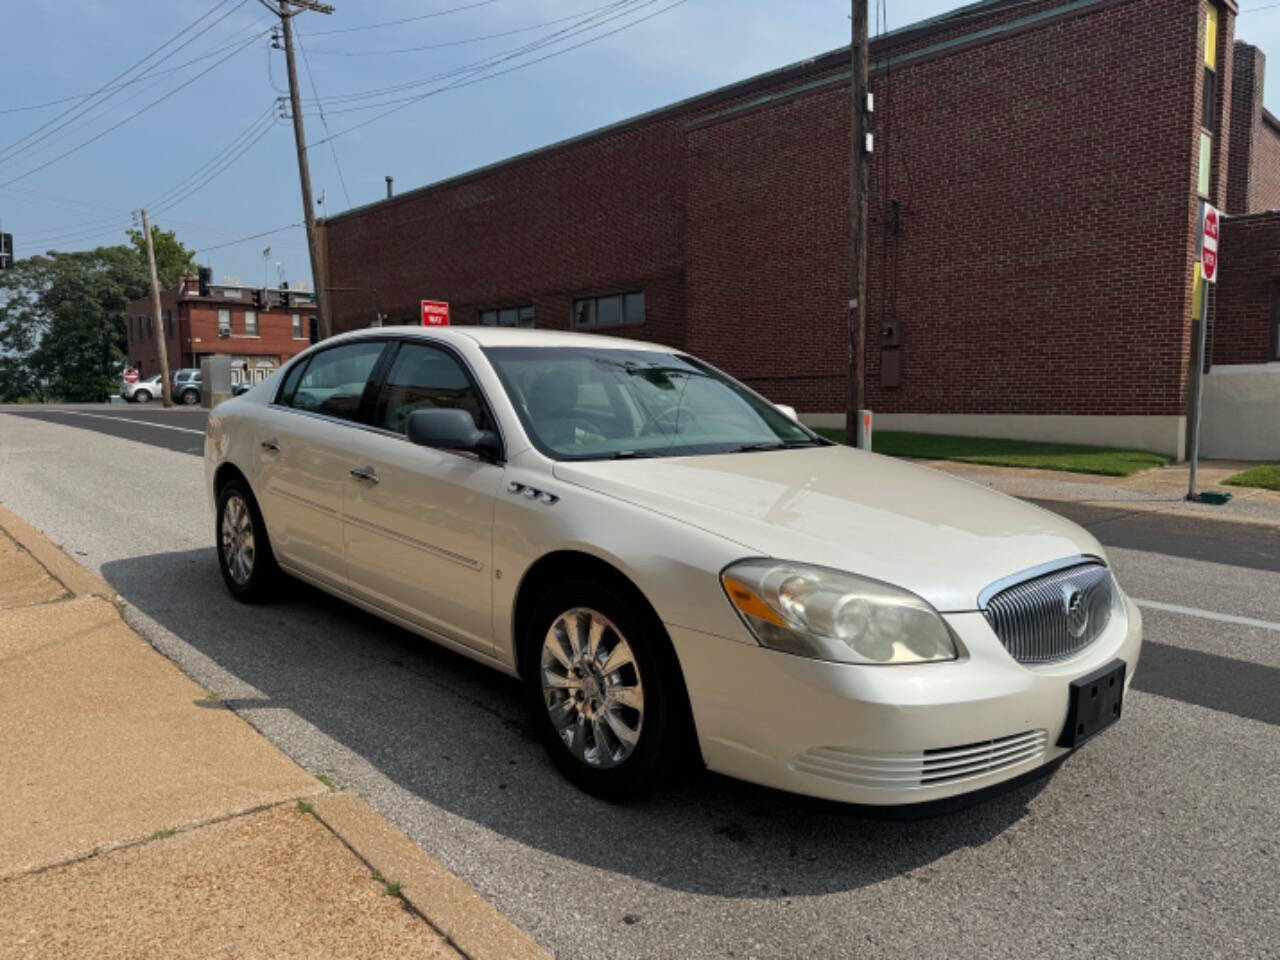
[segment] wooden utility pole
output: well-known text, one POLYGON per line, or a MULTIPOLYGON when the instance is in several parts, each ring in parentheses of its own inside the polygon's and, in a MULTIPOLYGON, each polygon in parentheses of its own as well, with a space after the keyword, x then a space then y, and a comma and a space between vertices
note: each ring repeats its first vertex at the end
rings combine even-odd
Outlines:
POLYGON ((167 354, 167 332, 164 325, 162 306, 154 250, 151 226, 146 208, 141 210, 142 229, 145 236, 150 278, 153 316, 156 334, 155 338, 160 366, 163 405, 166 409, 172 406, 169 364, 167 354))
POLYGON ((846 418, 846 443, 856 444, 860 435, 860 413, 865 405, 867 251, 870 133, 870 108, 868 78, 868 19, 867 0, 852 0, 851 75, 851 139, 849 184, 851 280, 848 320, 849 349, 848 370, 848 394, 846 418))
POLYGON ((295 62, 291 18, 303 9, 330 15, 335 10, 332 6, 310 0, 278 0, 286 60, 293 125, 298 162, 305 222, 319 325, 319 339, 330 336, 331 328, 327 292, 321 270, 321 258, 318 251, 314 208, 300 96, 295 62))

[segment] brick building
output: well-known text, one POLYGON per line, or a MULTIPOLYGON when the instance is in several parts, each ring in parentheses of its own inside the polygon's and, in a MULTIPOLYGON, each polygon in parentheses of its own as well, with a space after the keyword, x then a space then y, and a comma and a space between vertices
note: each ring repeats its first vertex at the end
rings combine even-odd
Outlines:
MULTIPOLYGON (((1198 308, 1196 233, 1202 198, 1233 215, 1280 207, 1280 132, 1261 104, 1263 54, 1234 40, 1235 5, 1209 0, 987 0, 879 37, 873 42, 871 81, 875 99, 867 367, 868 400, 881 427, 1130 445, 1183 454, 1198 308)), ((420 298, 449 300, 455 323, 513 323, 614 332, 680 346, 734 373, 775 401, 795 405, 810 423, 842 422, 847 382, 849 76, 847 47, 526 154, 329 218, 321 232, 337 330, 370 325, 374 301, 390 322, 416 322, 420 298)), ((1221 361, 1263 364, 1276 359, 1266 310, 1251 299, 1217 328, 1211 342, 1221 361)), ((1280 251, 1271 232, 1255 229, 1257 264, 1280 280, 1280 251)), ((1224 290, 1238 234, 1228 221, 1223 230, 1224 290)), ((1210 314, 1229 298, 1219 290, 1210 314)))
MULTIPOLYGON (((203 283, 196 277, 185 277, 173 288, 161 292, 168 362, 171 370, 199 366, 201 358, 214 355, 231 355, 233 382, 258 383, 294 355, 309 347, 311 319, 315 312, 314 295, 309 292, 268 289, 261 307, 253 299, 263 293, 241 286, 203 283), (287 292, 290 302, 286 307, 282 298, 287 292)), ((130 302, 126 309, 127 361, 144 379, 159 372, 157 336, 150 297, 130 302)))

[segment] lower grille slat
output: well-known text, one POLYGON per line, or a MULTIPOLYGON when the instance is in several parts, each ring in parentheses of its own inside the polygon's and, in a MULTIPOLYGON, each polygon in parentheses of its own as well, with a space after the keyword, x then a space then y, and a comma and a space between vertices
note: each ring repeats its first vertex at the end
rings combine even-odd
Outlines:
POLYGON ((1109 622, 1115 594, 1114 580, 1105 564, 1091 561, 1075 565, 1017 583, 1002 590, 986 602, 983 613, 1002 644, 1018 662, 1032 664, 1054 662, 1074 655, 1097 639, 1109 622))
POLYGON ((1040 729, 980 742, 928 749, 918 753, 891 754, 883 753, 863 753, 849 748, 833 747, 813 748, 792 760, 792 769, 817 777, 846 784, 875 789, 919 789, 991 775, 1042 759, 1048 743, 1047 731, 1040 729))

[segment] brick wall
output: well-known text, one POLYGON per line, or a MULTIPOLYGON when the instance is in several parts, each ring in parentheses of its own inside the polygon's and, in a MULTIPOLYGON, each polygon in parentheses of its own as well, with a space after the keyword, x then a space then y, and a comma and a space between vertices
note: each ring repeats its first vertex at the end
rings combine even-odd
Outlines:
MULTIPOLYGON (((1047 0, 888 37, 873 47, 873 61, 897 63, 872 75, 876 101, 871 234, 869 400, 878 411, 1181 415, 1185 410, 1205 2, 1198 0, 1106 0, 1062 14, 1047 0), (903 385, 881 388, 879 330, 893 317, 902 322, 903 385), (1020 28, 978 41, 971 34, 1013 20, 1020 28)), ((644 288, 649 322, 627 334, 684 346, 747 380, 773 399, 810 411, 841 411, 846 391, 849 107, 847 85, 827 82, 848 70, 843 51, 585 138, 331 219, 326 230, 331 286, 361 288, 333 294, 335 330, 368 325, 379 308, 394 321, 416 322, 419 298, 448 299, 456 322, 472 321, 480 308, 533 303, 539 327, 566 327, 574 296, 644 288)), ((1224 14, 1220 33, 1217 149, 1211 193, 1221 205, 1229 188, 1232 16, 1224 14)))
MULTIPOLYGON (((1097 11, 873 76, 876 142, 871 207, 870 336, 896 316, 902 330, 903 380, 897 389, 880 388, 880 348, 873 338, 868 358, 868 401, 879 412, 1179 414, 1185 409, 1200 73, 1196 4, 1163 0, 1101 6, 1097 11)), ((742 375, 772 398, 810 411, 843 409, 847 283, 847 93, 839 89, 699 126, 689 134, 690 347, 742 375)))
POLYGON ((420 299, 447 299, 454 323, 475 323, 480 309, 533 304, 538 327, 568 328, 573 298, 643 289, 646 294, 646 319, 641 336, 678 344, 684 336, 682 227, 684 212, 680 126, 668 120, 636 126, 412 194, 330 221, 327 228, 332 308, 335 331, 368 325, 378 309, 387 314, 389 323, 417 323, 420 299))
POLYGON ((1280 211, 1226 218, 1222 224, 1221 246, 1222 256, 1220 281, 1215 292, 1214 321, 1211 327, 1213 338, 1209 355, 1214 364, 1266 363, 1277 359, 1274 326, 1280 318, 1277 314, 1277 300, 1280 296, 1280 211))
POLYGON ((1250 212, 1280 210, 1280 122, 1269 118, 1259 123, 1258 134, 1255 142, 1251 181, 1252 186, 1250 212))
POLYGON ((1261 50, 1244 43, 1236 43, 1233 76, 1232 105, 1231 159, 1226 211, 1235 215, 1280 209, 1280 121, 1264 109, 1263 98, 1265 71, 1265 57, 1261 50))

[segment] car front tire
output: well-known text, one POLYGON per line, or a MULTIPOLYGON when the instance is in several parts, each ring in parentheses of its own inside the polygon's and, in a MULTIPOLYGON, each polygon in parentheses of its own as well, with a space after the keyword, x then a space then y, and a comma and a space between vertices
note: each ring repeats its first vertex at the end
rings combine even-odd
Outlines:
POLYGON ((147 403, 152 399, 150 393, 145 390, 138 390, 134 392, 132 399, 134 402, 141 403, 147 403))
POLYGON ((181 402, 185 405, 193 405, 198 403, 200 399, 199 393, 194 390, 189 390, 181 393, 181 402))
POLYGON ((548 590, 525 627, 523 658, 527 698, 545 746, 558 769, 580 789, 607 800, 630 800, 655 790, 679 771, 690 753, 692 730, 688 722, 684 687, 669 642, 658 618, 611 588, 588 580, 567 580, 548 590))
POLYGON ((262 517, 256 501, 244 482, 237 478, 229 481, 220 489, 217 502, 215 534, 220 569, 226 586, 236 600, 246 603, 256 603, 269 599, 275 594, 279 573, 262 517))

